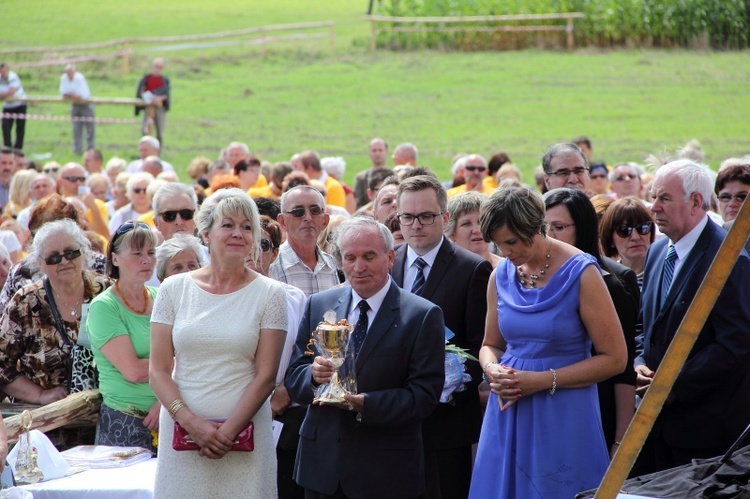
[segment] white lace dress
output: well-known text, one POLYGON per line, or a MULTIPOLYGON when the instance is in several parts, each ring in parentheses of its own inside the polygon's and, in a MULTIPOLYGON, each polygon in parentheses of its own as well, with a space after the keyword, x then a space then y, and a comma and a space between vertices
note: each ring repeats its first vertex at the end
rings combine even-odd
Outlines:
MULTIPOLYGON (((162 285, 153 309, 152 322, 173 325, 172 334, 175 356, 174 379, 182 398, 196 415, 210 419, 227 418, 234 409, 243 392, 255 376, 255 357, 261 328, 287 330, 286 302, 283 284, 259 275, 247 286, 230 294, 214 295, 200 288, 188 272, 168 278, 162 285)), ((161 410, 155 498, 219 497, 268 498, 276 497, 276 456, 271 427, 272 418, 269 401, 267 399, 254 418, 255 448, 253 452, 230 452, 221 459, 213 460, 202 457, 195 451, 175 451, 171 448, 173 421, 165 408, 161 410)))

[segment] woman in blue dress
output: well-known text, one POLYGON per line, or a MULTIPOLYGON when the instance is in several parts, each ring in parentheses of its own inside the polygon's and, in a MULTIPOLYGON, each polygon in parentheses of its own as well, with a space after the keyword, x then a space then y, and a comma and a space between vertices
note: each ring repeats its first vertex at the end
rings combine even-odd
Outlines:
POLYGON ((578 492, 598 486, 610 462, 600 420, 596 383, 624 370, 627 355, 621 327, 595 259, 572 246, 547 236, 544 218, 544 204, 540 196, 526 188, 512 187, 499 190, 483 205, 480 224, 484 238, 495 242, 506 259, 493 273, 487 295, 488 303, 485 337, 480 353, 480 361, 492 391, 483 423, 470 491, 470 498, 571 498, 578 492), (592 342, 598 355, 590 356, 592 342))

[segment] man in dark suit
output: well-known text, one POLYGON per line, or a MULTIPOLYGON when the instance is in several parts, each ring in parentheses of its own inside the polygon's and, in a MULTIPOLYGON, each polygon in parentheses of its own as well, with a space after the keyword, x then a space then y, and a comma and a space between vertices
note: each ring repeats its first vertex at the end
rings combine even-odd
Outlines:
POLYGON ((377 498, 388 497, 417 497, 425 491, 422 433, 422 420, 432 412, 438 403, 444 375, 444 323, 440 309, 427 301, 402 290, 392 282, 388 274, 394 259, 392 234, 385 226, 371 219, 354 218, 344 222, 338 230, 337 241, 349 287, 338 287, 309 297, 299 331, 291 364, 284 381, 293 401, 310 405, 302 425, 294 479, 305 491, 306 498, 349 497, 377 498), (312 357, 305 354, 311 334, 328 310, 334 310, 337 319, 348 318, 350 324, 356 324, 350 340, 350 348, 354 348, 358 394, 346 396, 346 403, 321 406, 313 400, 315 387, 330 381, 334 370, 331 361, 320 356, 312 357))
MULTIPOLYGON (((680 372, 643 450, 638 470, 642 472, 662 470, 688 463, 695 458, 706 458, 722 454, 750 422, 750 302, 750 261, 747 254, 742 252, 680 372)), ((708 203, 712 190, 712 177, 707 168, 687 160, 678 160, 661 167, 656 173, 652 189, 654 201, 652 208, 658 228, 669 238, 656 241, 647 253, 638 330, 640 334, 636 362, 639 390, 643 393, 648 387, 726 235, 707 215, 708 203)))
MULTIPOLYGON (((398 285, 427 299, 442 308, 446 326, 456 335, 449 342, 469 350, 476 357, 483 340, 486 311, 486 291, 492 268, 488 261, 455 245, 442 235, 448 220, 446 191, 437 178, 425 174, 405 179, 399 186, 398 211, 402 233, 406 242, 397 249, 391 277, 398 285)), ((467 497, 471 476, 471 447, 478 439, 481 422, 481 412, 477 387, 481 381, 481 368, 477 362, 467 361, 466 366, 471 378, 463 391, 455 392, 449 403, 441 403, 432 415, 425 420, 424 427, 427 473, 427 497, 446 499, 467 497)))

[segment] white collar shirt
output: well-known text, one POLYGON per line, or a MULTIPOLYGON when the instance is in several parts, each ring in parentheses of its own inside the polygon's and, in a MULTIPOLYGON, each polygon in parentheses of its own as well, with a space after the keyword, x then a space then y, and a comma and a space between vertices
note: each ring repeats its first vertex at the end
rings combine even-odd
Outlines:
POLYGON ((673 277, 671 282, 674 283, 677 276, 691 250, 695 245, 701 234, 705 228, 708 222, 708 216, 706 215, 696 226, 678 241, 675 244, 670 241, 670 245, 674 246, 677 257, 674 270, 673 277))
POLYGON ((423 255, 418 255, 410 246, 407 249, 406 259, 404 273, 404 285, 403 289, 410 290, 416 278, 418 268, 415 262, 419 256, 427 263, 423 270, 424 277, 426 282, 436 259, 436 257, 444 241, 444 237, 434 248, 423 255))

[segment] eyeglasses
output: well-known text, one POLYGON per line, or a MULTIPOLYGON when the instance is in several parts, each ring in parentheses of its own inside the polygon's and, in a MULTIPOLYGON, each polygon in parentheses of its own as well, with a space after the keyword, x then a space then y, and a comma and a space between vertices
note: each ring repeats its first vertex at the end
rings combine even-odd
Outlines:
POLYGON ((194 210, 190 209, 182 209, 180 210, 167 210, 161 213, 160 212, 160 217, 166 222, 170 223, 175 221, 178 214, 182 220, 185 221, 192 220, 194 216, 194 210))
POLYGON ((576 177, 580 177, 590 170, 585 167, 576 167, 571 170, 569 169, 563 169, 552 172, 546 173, 549 175, 554 175, 560 178, 567 178, 572 174, 576 176, 576 177))
POLYGON ((308 210, 311 216, 318 216, 324 214, 324 209, 317 205, 313 205, 308 208, 302 207, 297 207, 290 210, 283 212, 290 214, 296 218, 303 218, 308 210))
POLYGON ((567 228, 575 226, 575 224, 574 224, 553 223, 549 225, 548 230, 551 232, 560 233, 564 232, 567 228))
POLYGON ((735 195, 725 194, 718 195, 719 202, 724 203, 728 203, 734 200, 742 204, 749 194, 746 192, 741 192, 735 195))
POLYGON ((271 251, 273 249, 273 245, 270 239, 266 238, 261 238, 260 243, 261 251, 264 253, 271 251))
POLYGON ((59 167, 48 167, 50 168, 45 168, 41 171, 45 174, 54 174, 58 173, 59 169, 59 167))
POLYGON ((634 226, 620 225, 615 228, 616 234, 622 238, 626 238, 630 237, 634 229, 639 235, 646 235, 650 233, 653 225, 652 222, 645 222, 634 226))
POLYGON ((62 262, 64 256, 66 260, 70 261, 74 260, 78 258, 83 254, 80 248, 76 250, 70 250, 66 251, 61 254, 54 254, 50 256, 43 259, 47 265, 56 265, 62 262))
POLYGON ((116 240, 128 232, 138 227, 150 230, 150 228, 145 222, 131 220, 122 224, 113 235, 109 246, 112 248, 116 240))
POLYGON ((148 188, 134 188, 132 189, 133 193, 138 194, 146 193, 147 189, 148 188))
POLYGON ((615 181, 619 182, 627 180, 634 180, 639 178, 638 175, 634 174, 621 174, 623 175, 618 175, 615 179, 615 181))
POLYGON ((432 225, 434 222, 436 217, 442 215, 443 211, 438 213, 422 213, 417 215, 409 214, 398 214, 397 216, 399 221, 402 226, 412 226, 417 219, 421 225, 432 225))
POLYGON ((482 172, 486 170, 487 168, 483 166, 465 166, 465 168, 466 170, 471 172, 478 171, 482 172))
POLYGON ((66 177, 62 177, 66 180, 72 183, 83 183, 87 180, 85 176, 68 176, 66 177))

